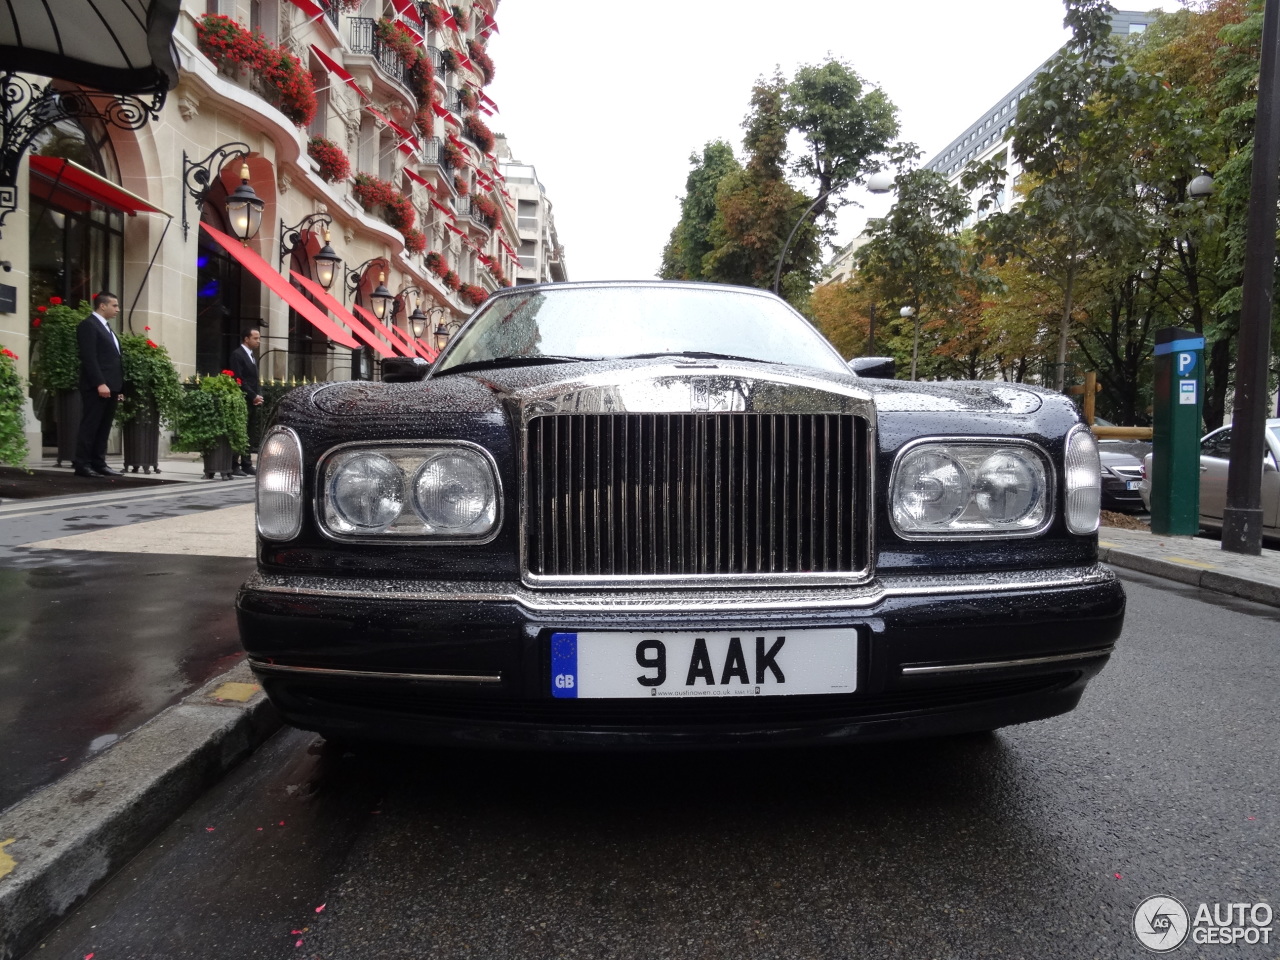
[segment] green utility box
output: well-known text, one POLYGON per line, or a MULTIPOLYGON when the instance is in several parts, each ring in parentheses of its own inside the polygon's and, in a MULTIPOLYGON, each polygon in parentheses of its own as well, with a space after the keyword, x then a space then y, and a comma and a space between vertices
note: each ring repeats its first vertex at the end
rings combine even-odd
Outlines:
POLYGON ((1154 396, 1153 461, 1151 481, 1151 531, 1157 534, 1193 536, 1199 534, 1199 496, 1200 492, 1199 449, 1202 422, 1204 338, 1193 331, 1176 328, 1166 328, 1156 332, 1154 355, 1154 396))

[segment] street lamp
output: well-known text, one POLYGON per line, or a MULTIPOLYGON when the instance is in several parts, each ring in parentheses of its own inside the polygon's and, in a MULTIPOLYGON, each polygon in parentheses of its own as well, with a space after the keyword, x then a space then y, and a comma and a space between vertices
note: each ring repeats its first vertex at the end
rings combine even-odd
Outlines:
POLYGON ((461 323, 455 320, 446 321, 442 318, 434 331, 435 344, 438 351, 442 351, 447 345, 452 336, 460 329, 461 323))
MULTIPOLYGON (((327 227, 333 223, 331 217, 324 213, 314 213, 307 216, 295 226, 287 227, 280 221, 280 260, 282 272, 287 257, 303 243, 303 234, 318 224, 323 224, 327 227)), ((311 259, 315 266, 317 282, 326 290, 330 289, 335 278, 342 260, 331 248, 329 230, 323 232, 323 247, 311 259)))
POLYGON ((346 277, 346 289, 349 294, 354 294, 356 299, 360 299, 359 289, 363 283, 367 269, 376 263, 383 265, 379 276, 378 284, 370 294, 370 306, 375 317, 380 321, 385 317, 389 306, 395 298, 385 286, 387 261, 382 257, 374 257, 349 270, 346 277))
POLYGON ((914 330, 912 361, 910 379, 916 381, 918 350, 919 346, 920 324, 916 309, 912 306, 908 305, 900 308, 900 316, 904 319, 913 320, 914 330))
MULTIPOLYGON (((195 204, 197 211, 202 211, 211 183, 232 156, 246 157, 250 151, 249 145, 241 142, 232 142, 216 147, 203 161, 193 162, 183 151, 183 210, 182 225, 184 241, 188 238, 189 226, 187 211, 188 195, 195 204)), ((240 174, 241 183, 225 202, 228 221, 233 235, 244 243, 256 235, 261 223, 265 202, 258 197, 249 183, 250 174, 247 162, 242 162, 240 174)))
POLYGON ((1215 185, 1212 176, 1207 173, 1202 173, 1191 180, 1188 185, 1187 191, 1189 196, 1193 198, 1202 198, 1213 194, 1215 185))
POLYGON ((414 313, 410 315, 409 320, 413 335, 415 339, 421 340, 431 328, 433 318, 437 320, 442 319, 446 312, 444 308, 438 305, 434 305, 424 314, 419 307, 415 308, 414 313))

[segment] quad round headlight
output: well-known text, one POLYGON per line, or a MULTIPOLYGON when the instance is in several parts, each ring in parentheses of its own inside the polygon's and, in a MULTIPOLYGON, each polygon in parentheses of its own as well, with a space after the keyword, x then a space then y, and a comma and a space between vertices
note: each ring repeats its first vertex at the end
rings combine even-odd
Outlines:
POLYGON ((317 513, 322 533, 339 540, 395 539, 426 542, 486 542, 496 536, 501 522, 502 499, 496 464, 484 448, 461 441, 442 441, 433 443, 407 444, 353 445, 333 451, 321 461, 317 513))
POLYGON ((895 530, 906 538, 1026 536, 1041 532, 1051 519, 1051 475, 1047 455, 1032 443, 1017 441, 930 441, 909 446, 899 457, 892 475, 890 514, 895 530))
POLYGON ((387 457, 378 453, 363 452, 346 455, 330 475, 328 485, 329 501, 332 505, 334 526, 340 533, 378 533, 389 527, 402 513, 404 497, 404 477, 400 467, 387 457))
POLYGON ((1028 455, 1012 450, 1001 450, 985 459, 978 468, 974 483, 975 494, 974 499, 980 514, 987 520, 1000 525, 1014 524, 1023 519, 1042 498, 1042 472, 1038 475, 1028 455))
POLYGON ((493 526, 497 509, 497 499, 492 470, 487 462, 480 454, 465 448, 443 450, 428 457, 417 471, 413 480, 413 507, 430 532, 467 537, 484 534, 493 526))
POLYGON ((919 529, 944 526, 959 517, 968 505, 970 497, 970 480, 962 466, 946 452, 938 449, 927 449, 904 462, 895 476, 893 494, 893 507, 895 518, 902 527, 919 529))

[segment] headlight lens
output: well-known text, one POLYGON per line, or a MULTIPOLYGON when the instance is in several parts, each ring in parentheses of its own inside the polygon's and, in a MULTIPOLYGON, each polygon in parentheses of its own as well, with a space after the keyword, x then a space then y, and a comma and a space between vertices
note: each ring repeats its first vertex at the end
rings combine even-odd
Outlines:
POLYGON ((903 529, 924 529, 934 527, 944 527, 959 517, 968 505, 970 497, 970 480, 963 467, 945 451, 927 448, 909 459, 896 474, 893 499, 895 518, 903 529))
POLYGON ((404 478, 401 469, 388 458, 380 454, 364 452, 347 455, 329 476, 328 487, 329 499, 334 511, 332 519, 336 530, 346 533, 377 533, 384 530, 399 517, 403 507, 404 491, 404 478))
POLYGON ((1075 534, 1092 534, 1098 529, 1100 520, 1101 494, 1101 467, 1096 440, 1087 427, 1082 425, 1074 428, 1068 436, 1064 455, 1066 508, 1065 517, 1068 530, 1075 534))
POLYGON ((911 448, 900 456, 892 474, 890 514, 896 531, 909 538, 964 536, 1024 536, 1041 532, 1051 517, 1048 458, 1035 445, 1005 442, 985 443, 924 443, 911 448))
POLYGON ((429 530, 463 536, 473 536, 487 531, 493 524, 497 510, 496 493, 489 464, 478 454, 465 448, 441 452, 429 457, 416 472, 413 485, 413 503, 415 509, 429 530))
POLYGON ((375 449, 354 447, 332 454, 322 464, 322 496, 317 510, 323 530, 337 539, 363 539, 371 536, 412 539, 485 541, 495 535, 501 519, 501 494, 493 459, 479 447, 459 441, 411 447, 386 445, 375 449))
POLYGON ((283 427, 273 427, 263 440, 259 457, 256 487, 256 515, 258 533, 265 539, 280 541, 293 539, 300 533, 303 520, 303 475, 301 442, 293 430, 283 427))

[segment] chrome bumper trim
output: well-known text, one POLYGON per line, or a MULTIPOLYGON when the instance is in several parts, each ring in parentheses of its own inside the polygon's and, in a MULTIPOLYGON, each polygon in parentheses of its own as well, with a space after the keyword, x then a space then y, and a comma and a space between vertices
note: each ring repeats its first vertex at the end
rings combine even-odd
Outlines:
POLYGON ((453 682, 473 684, 501 684, 501 674, 488 675, 436 674, 365 671, 278 665, 249 657, 249 663, 252 669, 260 673, 274 673, 284 675, 294 675, 349 678, 358 679, 423 681, 428 682, 453 682))
POLYGON ((1020 658, 1011 660, 924 666, 903 666, 900 671, 904 676, 919 675, 931 675, 1039 665, 1093 659, 1110 655, 1114 650, 1114 644, 1103 648, 1075 653, 1040 657, 1020 658))
POLYGON ((1116 580, 1114 572, 1102 564, 1047 571, 883 577, 857 587, 761 589, 598 591, 585 592, 534 590, 519 585, 458 581, 370 581, 351 578, 295 577, 254 573, 241 589, 253 593, 392 601, 490 603, 514 603, 531 612, 643 612, 867 609, 893 597, 924 597, 954 594, 992 594, 1098 585, 1116 580))

